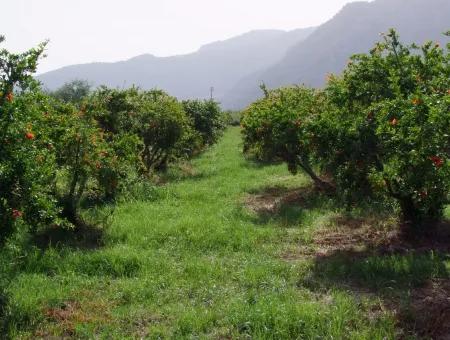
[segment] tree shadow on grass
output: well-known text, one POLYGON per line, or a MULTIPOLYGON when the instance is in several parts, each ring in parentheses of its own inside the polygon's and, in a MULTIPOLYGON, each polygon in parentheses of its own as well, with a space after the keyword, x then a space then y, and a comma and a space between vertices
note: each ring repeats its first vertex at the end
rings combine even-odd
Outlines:
POLYGON ((7 309, 8 302, 8 298, 7 295, 0 289, 0 334, 3 334, 6 339, 6 335, 8 331, 8 322, 9 324, 7 309))
POLYGON ((163 174, 158 178, 157 183, 159 185, 163 185, 169 183, 184 181, 188 181, 195 182, 211 178, 215 175, 214 173, 196 172, 192 173, 184 172, 172 172, 164 174, 163 174))
POLYGON ((376 236, 364 223, 354 222, 353 229, 345 228, 340 231, 333 230, 319 236, 315 239, 316 252, 309 275, 300 279, 299 284, 311 290, 319 290, 340 289, 352 292, 356 295, 377 296, 382 302, 383 308, 389 310, 396 316, 399 328, 403 330, 404 336, 417 336, 435 339, 447 339, 450 335, 450 222, 444 222, 436 229, 436 233, 413 242, 404 240, 399 231, 389 230, 379 231, 376 236), (365 232, 360 233, 361 227, 365 232))
POLYGON ((45 230, 34 235, 32 239, 32 243, 42 250, 50 248, 58 248, 62 246, 82 250, 95 250, 104 246, 104 229, 96 226, 86 224, 75 229, 51 228, 45 230))
POLYGON ((253 224, 264 225, 274 221, 284 226, 298 226, 305 218, 309 211, 313 210, 330 209, 337 206, 336 201, 319 189, 312 185, 293 188, 279 186, 267 187, 249 191, 244 203, 245 208, 253 213, 249 218, 253 224))
POLYGON ((436 339, 450 339, 450 220, 430 229, 434 231, 415 240, 407 240, 401 232, 398 220, 392 212, 376 204, 368 204, 361 202, 350 210, 335 197, 326 194, 312 186, 297 188, 271 187, 250 191, 244 203, 245 208, 254 213, 249 217, 254 224, 264 225, 273 221, 286 226, 299 226, 311 211, 316 210, 317 214, 331 213, 324 223, 312 237, 312 244, 299 244, 296 250, 289 248, 289 254, 281 254, 285 261, 312 259, 312 264, 309 274, 299 280, 299 285, 320 293, 336 289, 353 293, 356 297, 367 296, 377 297, 383 302, 380 312, 388 310, 395 315, 404 337, 415 336, 436 339))
POLYGON ((269 160, 263 161, 265 160, 259 160, 252 157, 245 157, 247 158, 243 159, 240 166, 246 169, 262 169, 267 167, 268 166, 273 166, 282 164, 284 163, 280 160, 269 160))
POLYGON ((117 203, 113 201, 95 200, 95 196, 91 197, 87 196, 81 202, 80 208, 72 215, 69 214, 64 216, 70 224, 67 226, 50 225, 43 229, 31 234, 30 244, 42 250, 49 248, 58 248, 65 247, 83 250, 94 250, 104 246, 104 237, 107 230, 112 223, 117 203))
POLYGON ((162 185, 179 181, 191 181, 195 182, 210 178, 217 174, 213 172, 208 172, 200 171, 193 166, 192 161, 180 162, 175 164, 170 167, 167 171, 158 173, 154 179, 156 184, 162 185))

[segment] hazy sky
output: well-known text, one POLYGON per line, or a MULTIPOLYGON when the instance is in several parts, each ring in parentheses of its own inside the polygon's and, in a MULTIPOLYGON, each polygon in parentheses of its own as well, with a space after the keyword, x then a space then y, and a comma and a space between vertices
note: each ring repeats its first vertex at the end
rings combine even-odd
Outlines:
POLYGON ((40 63, 40 72, 71 64, 98 61, 114 61, 123 60, 144 53, 149 53, 159 56, 189 53, 196 50, 205 43, 229 38, 251 30, 275 28, 287 30, 318 25, 326 21, 339 11, 345 3, 352 2, 351 0, 158 0, 11 0, 0 0, 2 15, 0 23, 0 33, 6 36, 7 40, 5 46, 14 51, 22 51, 46 39, 51 39, 47 52, 48 57, 40 63))

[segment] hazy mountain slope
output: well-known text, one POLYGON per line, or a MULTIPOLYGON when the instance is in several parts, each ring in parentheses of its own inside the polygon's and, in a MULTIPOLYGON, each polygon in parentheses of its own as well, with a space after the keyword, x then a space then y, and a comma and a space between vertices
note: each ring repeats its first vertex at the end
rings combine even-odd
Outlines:
POLYGON ((204 46, 194 53, 177 56, 160 58, 150 55, 142 55, 125 61, 113 63, 95 63, 69 66, 43 74, 38 77, 48 89, 54 89, 73 79, 87 79, 94 85, 107 85, 113 87, 125 87, 134 84, 144 88, 161 88, 180 98, 201 98, 208 97, 210 87, 214 85, 216 98, 220 98, 232 88, 240 79, 261 69, 266 68, 280 60, 285 54, 288 49, 309 35, 314 29, 308 28, 288 32, 277 30, 263 30, 253 31, 228 40, 215 42, 204 46))
POLYGON ((372 2, 357 2, 348 4, 332 19, 319 27, 307 38, 290 49, 282 61, 262 72, 257 72, 245 78, 222 99, 223 105, 230 108, 242 108, 261 95, 258 85, 263 81, 270 87, 302 83, 312 86, 323 86, 327 73, 336 73, 341 72, 351 55, 356 53, 367 52, 380 37, 380 32, 385 32, 390 28, 395 28, 399 31, 402 41, 409 42, 424 42, 428 40, 434 40, 442 42, 449 40, 440 33, 450 29, 450 0, 376 0, 372 2))

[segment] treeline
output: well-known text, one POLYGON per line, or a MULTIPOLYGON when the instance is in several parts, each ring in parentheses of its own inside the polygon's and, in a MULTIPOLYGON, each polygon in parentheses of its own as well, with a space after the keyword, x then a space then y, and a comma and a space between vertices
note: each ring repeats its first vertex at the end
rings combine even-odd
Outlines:
POLYGON ((4 49, 0 51, 0 245, 17 232, 31 233, 48 228, 81 228, 85 223, 81 217, 80 207, 83 200, 88 199, 111 204, 131 186, 150 181, 154 174, 166 170, 170 162, 191 157, 217 141, 227 121, 217 102, 194 100, 180 102, 175 98, 160 90, 145 91, 135 88, 120 90, 101 87, 92 92, 84 82, 74 82, 53 93, 45 93, 32 76, 44 51, 45 43, 23 54, 13 54, 4 49))
POLYGON ((442 218, 445 205, 450 203, 450 43, 444 48, 431 42, 419 47, 415 45, 406 46, 401 43, 395 31, 391 30, 368 54, 362 54, 351 57, 342 76, 330 75, 325 89, 312 89, 300 86, 268 90, 262 85, 265 97, 247 108, 241 121, 244 140, 244 151, 264 160, 281 160, 287 163, 290 171, 295 174, 299 169, 309 175, 318 187, 330 191, 349 204, 363 200, 390 202, 398 209, 406 231, 414 234, 442 218))

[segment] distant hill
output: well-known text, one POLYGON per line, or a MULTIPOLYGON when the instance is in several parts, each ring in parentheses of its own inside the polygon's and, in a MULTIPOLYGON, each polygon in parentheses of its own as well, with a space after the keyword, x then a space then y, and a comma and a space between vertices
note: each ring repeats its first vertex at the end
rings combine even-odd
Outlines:
POLYGON ((372 47, 375 42, 380 40, 380 33, 394 27, 399 32, 402 41, 422 43, 429 40, 437 41, 444 43, 449 40, 441 34, 450 29, 450 0, 376 0, 371 2, 356 2, 346 5, 339 13, 326 23, 320 26, 308 37, 291 48, 283 59, 271 67, 243 78, 239 83, 222 98, 222 105, 228 108, 242 108, 260 96, 261 92, 258 86, 262 81, 269 87, 276 87, 292 84, 304 84, 317 87, 324 85, 327 73, 341 73, 351 54, 366 52, 372 47))
POLYGON ((87 80, 95 86, 102 85, 113 87, 127 87, 134 84, 146 89, 157 87, 165 90, 181 99, 192 98, 208 98, 211 85, 215 88, 214 96, 220 99, 234 87, 238 81, 244 77, 266 68, 281 60, 289 49, 313 32, 313 28, 306 28, 287 32, 279 30, 259 30, 250 32, 228 40, 215 42, 201 47, 197 52, 185 55, 169 57, 156 57, 149 54, 138 56, 128 60, 114 63, 95 63, 67 66, 38 76, 39 80, 50 90, 54 90, 70 80, 77 79, 87 80))

